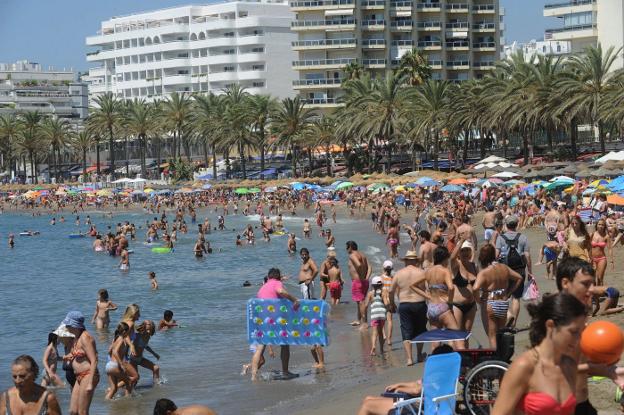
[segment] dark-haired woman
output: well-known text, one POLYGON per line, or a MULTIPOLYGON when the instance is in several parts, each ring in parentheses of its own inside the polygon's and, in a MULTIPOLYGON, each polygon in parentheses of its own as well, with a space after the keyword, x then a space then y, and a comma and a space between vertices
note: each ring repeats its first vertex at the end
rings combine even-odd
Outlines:
POLYGON ((530 335, 531 349, 514 359, 502 382, 500 390, 493 409, 492 415, 507 415, 517 413, 532 415, 570 415, 574 413, 577 402, 574 394, 577 374, 577 361, 569 356, 578 356, 580 336, 586 322, 586 307, 575 297, 566 293, 544 296, 541 303, 527 305, 531 318, 530 335))
POLYGON ((60 407, 55 395, 36 383, 39 372, 39 367, 33 358, 28 355, 22 355, 13 360, 11 368, 13 381, 15 386, 0 395, 0 414, 7 415, 15 414, 26 415, 61 415, 60 407))

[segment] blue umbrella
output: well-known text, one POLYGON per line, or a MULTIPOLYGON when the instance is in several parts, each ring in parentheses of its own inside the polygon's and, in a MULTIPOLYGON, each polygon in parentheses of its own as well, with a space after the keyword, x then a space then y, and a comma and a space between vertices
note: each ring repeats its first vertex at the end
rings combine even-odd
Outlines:
POLYGON ((459 193, 464 191, 464 188, 458 185, 444 185, 440 190, 444 192, 446 192, 459 193))
POLYGON ((440 184, 439 182, 429 177, 421 177, 415 182, 418 186, 425 187, 429 187, 436 186, 440 184))
POLYGON ((338 186, 339 184, 343 182, 342 180, 338 180, 334 182, 327 187, 329 187, 334 188, 338 186))
POLYGON ((610 182, 607 186, 610 190, 615 191, 617 191, 614 189, 620 189, 624 187, 624 176, 619 176, 610 182))
POLYGON ((197 179, 200 180, 209 180, 213 179, 213 178, 212 174, 203 174, 205 175, 198 176, 197 179))
POLYGON ((210 184, 204 184, 202 187, 202 189, 207 190, 211 188, 213 186, 210 184))
POLYGON ((302 190, 305 188, 305 184, 303 183, 297 182, 293 182, 292 184, 291 182, 291 188, 294 190, 298 190, 296 191, 302 190))

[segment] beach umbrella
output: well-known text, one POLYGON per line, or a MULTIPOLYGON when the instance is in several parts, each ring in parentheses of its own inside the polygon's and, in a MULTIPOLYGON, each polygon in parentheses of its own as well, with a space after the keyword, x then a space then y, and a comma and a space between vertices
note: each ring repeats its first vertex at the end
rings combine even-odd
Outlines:
POLYGON ((513 179, 511 180, 510 180, 503 182, 503 185, 508 186, 514 186, 520 184, 525 184, 525 183, 519 180, 513 179))
POLYGON ((33 190, 37 191, 44 190, 46 189, 42 186, 36 186, 33 190))
POLYGON ((407 191, 406 187, 402 185, 397 185, 399 186, 395 186, 393 190, 396 192, 403 192, 407 191))
POLYGON ((412 189, 417 187, 417 184, 415 183, 408 183, 410 184, 406 184, 405 187, 408 188, 412 189))
POLYGON ((146 188, 145 190, 144 188, 144 193, 148 194, 151 193, 155 193, 155 190, 150 188, 146 188))
POLYGON ((354 185, 352 182, 348 182, 342 182, 335 186, 335 190, 341 190, 345 189, 350 188, 354 185))
POLYGON ((235 191, 236 194, 240 195, 244 195, 249 194, 249 190, 248 188, 240 187, 242 188, 237 188, 235 191))
POLYGON ((576 181, 575 180, 567 176, 558 176, 551 179, 550 182, 557 182, 562 183, 566 182, 570 184, 572 184, 576 181))
POLYGON ((415 184, 421 187, 432 187, 437 186, 441 183, 429 177, 424 176, 416 180, 415 184))
POLYGON ((297 191, 304 190, 306 185, 303 183, 297 182, 293 182, 295 183, 291 183, 291 187, 292 189, 297 191))
POLYGON ((96 194, 97 196, 108 197, 112 196, 112 192, 110 190, 106 189, 103 189, 96 192, 96 194))
POLYGON ((260 193, 262 189, 255 187, 249 189, 249 193, 256 194, 256 193, 260 193))
POLYGON ((439 189, 443 192, 447 192, 456 193, 463 192, 464 190, 465 189, 461 186, 453 184, 448 184, 439 189))
POLYGON ((520 176, 520 174, 514 172, 508 171, 502 171, 504 172, 497 173, 491 176, 494 178, 511 178, 520 176))
POLYGON ((468 183, 467 179, 463 178, 454 178, 456 179, 452 179, 447 183, 450 185, 461 185, 468 184, 468 183))
POLYGON ((208 190, 211 189, 212 185, 210 184, 205 184, 200 187, 204 190, 208 190))
POLYGON ((390 186, 384 183, 374 183, 368 186, 367 185, 367 190, 375 192, 375 191, 384 190, 389 190, 390 188, 390 186))
POLYGON ((607 196, 607 203, 620 206, 624 206, 624 196, 614 194, 612 195, 607 196))
POLYGON ((335 188, 340 184, 344 182, 340 180, 338 180, 334 182, 329 185, 328 187, 335 188))
POLYGON ((277 187, 273 186, 272 187, 268 187, 264 189, 264 192, 267 193, 273 193, 277 191, 277 187))

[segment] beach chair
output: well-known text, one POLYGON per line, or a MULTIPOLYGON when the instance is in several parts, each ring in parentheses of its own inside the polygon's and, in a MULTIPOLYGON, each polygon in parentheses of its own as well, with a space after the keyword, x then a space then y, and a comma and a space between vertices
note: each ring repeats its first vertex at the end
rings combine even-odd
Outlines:
POLYGON ((425 361, 422 383, 422 396, 409 399, 400 400, 394 403, 394 415, 401 415, 405 410, 414 415, 451 415, 455 413, 456 399, 458 392, 458 382, 460 373, 461 361, 461 357, 457 352, 429 356, 425 361))

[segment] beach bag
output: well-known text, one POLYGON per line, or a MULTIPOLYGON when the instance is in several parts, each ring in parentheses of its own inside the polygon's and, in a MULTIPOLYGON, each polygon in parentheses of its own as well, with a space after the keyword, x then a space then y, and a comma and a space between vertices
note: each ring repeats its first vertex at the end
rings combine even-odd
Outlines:
POLYGON ((536 282, 535 278, 530 278, 528 283, 526 287, 525 288, 523 295, 523 300, 528 301, 535 301, 539 300, 540 296, 540 292, 536 282))
POLYGON ((522 271, 526 266, 525 256, 518 251, 518 242, 521 235, 519 232, 513 239, 509 239, 504 235, 500 235, 504 240, 508 246, 508 250, 507 255, 503 258, 503 262, 512 269, 516 271, 522 271))

